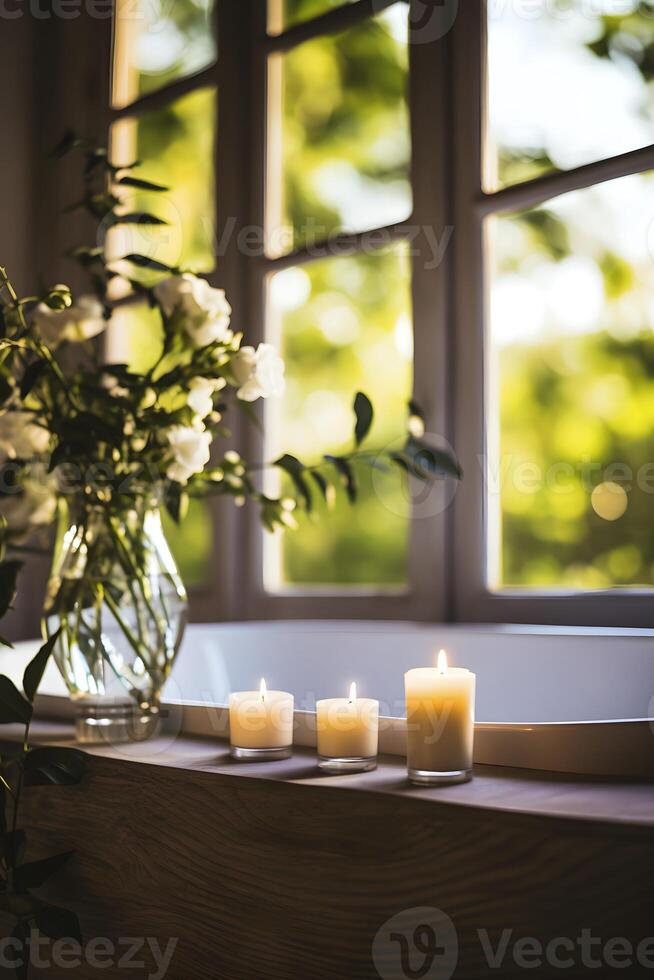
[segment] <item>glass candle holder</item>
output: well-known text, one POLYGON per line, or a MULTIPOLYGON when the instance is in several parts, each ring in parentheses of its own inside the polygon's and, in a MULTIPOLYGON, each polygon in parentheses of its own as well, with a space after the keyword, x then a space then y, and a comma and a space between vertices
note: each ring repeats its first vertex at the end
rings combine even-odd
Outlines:
POLYGON ((286 692, 268 690, 263 679, 259 691, 238 692, 230 695, 229 704, 231 753, 232 757, 241 761, 274 761, 287 758, 291 755, 293 738, 294 696, 286 692))
POLYGON ((335 774, 371 771, 377 767, 379 714, 379 701, 357 698, 356 684, 352 684, 349 698, 318 700, 316 707, 316 720, 318 765, 321 770, 335 774))
POLYGON ((475 710, 475 675, 466 669, 448 667, 445 653, 440 651, 437 668, 420 668, 408 671, 405 676, 405 684, 407 715, 407 763, 409 780, 418 785, 444 785, 465 782, 472 778, 475 710))

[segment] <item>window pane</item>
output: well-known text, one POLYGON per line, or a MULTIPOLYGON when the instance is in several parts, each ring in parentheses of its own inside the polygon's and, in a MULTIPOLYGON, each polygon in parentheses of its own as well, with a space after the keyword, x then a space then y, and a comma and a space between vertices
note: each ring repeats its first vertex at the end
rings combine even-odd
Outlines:
MULTIPOLYGON (((114 310, 106 338, 106 356, 108 361, 114 363, 127 363, 133 372, 147 372, 156 362, 162 348, 163 333, 160 313, 144 305, 120 307, 114 310)), ((168 541, 179 567, 186 588, 206 583, 209 577, 212 548, 212 517, 207 501, 191 500, 187 517, 182 524, 178 525, 164 513, 164 527, 168 541)))
POLYGON ((133 372, 144 373, 155 365, 163 349, 163 328, 159 311, 140 303, 136 305, 117 307, 113 312, 107 334, 106 351, 108 359, 114 363, 126 363, 133 372))
POLYGON ((651 56, 654 43, 654 12, 650 3, 574 0, 519 0, 506 4, 489 4, 488 26, 489 64, 489 136, 487 189, 491 190, 558 168, 564 170, 654 143, 654 63, 651 56))
MULTIPOLYGON (((412 381, 412 343, 409 259, 405 245, 380 253, 347 258, 330 258, 275 274, 270 281, 269 294, 271 332, 278 335, 287 365, 288 386, 285 398, 275 407, 271 401, 267 417, 269 453, 290 452, 308 463, 317 463, 323 453, 351 449, 353 424, 351 407, 356 390, 366 391, 375 405, 376 418, 369 442, 371 448, 383 448, 395 439, 399 447, 412 381)), ((315 494, 320 520, 301 519, 301 529, 266 541, 266 585, 274 589, 283 584, 400 585, 406 582, 408 506, 404 477, 398 472, 381 472, 360 464, 357 469, 361 485, 360 503, 351 508, 339 486, 337 507, 329 512, 315 494)))
POLYGON ((124 227, 112 237, 111 249, 114 255, 138 252, 168 264, 182 266, 196 272, 209 272, 214 266, 213 234, 215 209, 214 158, 216 99, 214 90, 202 89, 183 97, 161 110, 146 114, 137 119, 125 119, 115 125, 112 132, 112 155, 118 163, 127 163, 137 159, 142 163, 134 174, 171 188, 167 193, 135 193, 128 203, 128 209, 146 209, 164 218, 169 223, 163 227, 124 227))
POLYGON ((181 524, 177 524, 164 512, 163 525, 167 540, 177 563, 185 587, 189 589, 207 584, 210 575, 213 535, 213 523, 208 500, 191 500, 187 516, 181 524))
POLYGON ((306 42, 285 55, 271 60, 271 88, 273 108, 280 92, 282 102, 281 131, 276 133, 274 110, 271 124, 269 191, 269 249, 274 255, 322 240, 336 230, 363 231, 408 218, 413 203, 409 181, 410 137, 407 103, 408 55, 408 11, 402 2, 346 32, 306 42))
POLYGON ((159 88, 177 78, 191 74, 209 65, 217 57, 212 21, 213 0, 119 0, 115 21, 113 104, 120 107, 128 104, 141 95, 159 88))
POLYGON ((355 2, 355 0, 269 0, 269 32, 276 34, 298 23, 312 19, 349 2, 355 2))
POLYGON ((499 417, 499 435, 490 451, 491 585, 587 589, 654 584, 654 524, 652 520, 654 401, 654 303, 651 290, 654 237, 654 177, 650 174, 623 178, 593 188, 566 194, 535 210, 492 220, 489 229, 492 248, 491 341, 491 398, 499 417))

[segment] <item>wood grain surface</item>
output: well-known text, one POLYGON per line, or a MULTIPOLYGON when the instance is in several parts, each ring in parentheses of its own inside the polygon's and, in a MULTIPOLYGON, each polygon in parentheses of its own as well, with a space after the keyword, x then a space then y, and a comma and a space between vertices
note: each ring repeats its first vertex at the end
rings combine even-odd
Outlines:
MULTIPOLYGON (((547 966, 526 970, 512 960, 513 941, 521 937, 577 939, 585 927, 604 941, 623 936, 635 944, 654 933, 651 893, 654 856, 653 787, 584 783, 557 778, 550 781, 509 772, 482 772, 470 786, 434 791, 408 789, 398 762, 384 763, 373 776, 318 778, 312 756, 300 753, 279 768, 230 764, 223 746, 180 738, 171 746, 148 746, 149 761, 105 751, 94 752, 84 784, 71 789, 30 790, 25 823, 33 848, 31 856, 74 847, 78 855, 51 887, 52 898, 79 911, 86 938, 156 937, 164 946, 171 937, 177 940, 168 980, 365 980, 408 976, 372 956, 373 940, 386 921, 406 909, 426 906, 444 910, 454 923, 460 948, 454 974, 436 963, 424 976, 438 980, 494 977, 607 975, 577 962, 573 971, 547 966), (478 931, 483 929, 496 947, 505 929, 512 930, 508 953, 499 971, 488 966, 478 931), (589 812, 580 812, 586 792, 589 812)), ((144 967, 37 971, 34 976, 141 977, 155 974, 153 957, 140 954, 144 967)), ((654 975, 635 967, 620 970, 620 975, 654 975)))

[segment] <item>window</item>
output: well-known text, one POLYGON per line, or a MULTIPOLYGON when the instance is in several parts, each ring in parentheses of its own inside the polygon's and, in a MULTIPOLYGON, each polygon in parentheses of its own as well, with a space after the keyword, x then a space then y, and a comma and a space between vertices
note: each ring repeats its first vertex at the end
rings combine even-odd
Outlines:
MULTIPOLYGON (((209 275, 215 267, 215 153, 217 107, 216 48, 213 10, 210 0, 176 0, 174 5, 149 2, 118 3, 115 16, 112 83, 113 122, 109 136, 112 157, 119 165, 139 160, 144 176, 170 189, 154 201, 157 214, 167 222, 163 227, 128 226, 113 230, 108 246, 116 256, 137 252, 168 264, 177 265, 209 275)), ((197 607, 205 602, 213 568, 213 516, 207 503, 194 501, 182 528, 166 518, 166 532, 179 563, 180 569, 197 607)), ((157 359, 162 325, 143 302, 116 308, 108 341, 109 356, 143 370, 157 359)), ((126 204, 130 210, 153 209, 152 196, 138 189, 126 204)), ((122 296, 118 279, 115 298, 122 296)))
MULTIPOLYGON (((654 110, 651 63, 654 23, 648 4, 588 4, 578 0, 412 5, 402 0, 214 0, 185 0, 173 6, 136 5, 136 20, 115 19, 112 139, 115 152, 141 158, 152 177, 175 188, 167 203, 171 226, 139 243, 139 250, 184 263, 225 287, 251 342, 269 339, 284 349, 289 385, 284 401, 266 406, 264 437, 245 425, 234 433, 249 457, 269 461, 285 450, 310 460, 348 440, 352 397, 359 387, 371 394, 377 409, 374 437, 384 446, 401 435, 406 401, 414 396, 425 410, 428 433, 455 446, 465 471, 462 485, 437 484, 427 495, 372 467, 360 472, 362 503, 304 519, 299 533, 265 537, 253 512, 199 508, 177 547, 205 601, 201 615, 407 618, 647 626, 654 576, 654 532, 650 531, 651 433, 654 420, 654 295, 651 288, 654 241, 654 110)), ((152 356, 158 339, 143 307, 121 310, 116 336, 135 363, 152 356)))
MULTIPOLYGON (((410 44, 410 6, 403 0, 286 3, 270 0, 265 44, 254 46, 255 103, 264 119, 253 177, 253 224, 264 229, 264 249, 250 267, 251 321, 284 350, 289 388, 281 405, 266 405, 264 456, 273 460, 286 450, 311 463, 351 441, 352 400, 357 389, 369 393, 377 409, 372 439, 382 446, 401 441, 408 403, 414 392, 427 412, 430 430, 444 434, 446 360, 440 300, 422 302, 429 294, 434 298, 445 273, 436 253, 445 235, 444 184, 438 179, 415 180, 416 168, 427 161, 441 121, 444 92, 428 99, 427 88, 438 89, 445 63, 431 48, 420 50, 410 44), (429 126, 420 115, 429 102, 429 126)), ((415 487, 373 466, 359 466, 360 502, 352 509, 343 496, 333 513, 317 498, 318 521, 303 517, 297 533, 266 539, 253 529, 249 581, 252 607, 257 615, 360 616, 436 618, 445 614, 448 594, 433 570, 443 568, 445 551, 444 484, 418 499, 415 487), (410 520, 418 510, 421 522, 410 520)))
MULTIPOLYGON (((351 444, 351 405, 354 392, 364 389, 378 409, 372 437, 381 446, 398 437, 412 390, 412 341, 411 266, 404 243, 384 248, 367 248, 367 238, 356 242, 342 258, 329 244, 330 237, 343 232, 355 236, 408 219, 413 206, 409 176, 411 143, 408 108, 408 6, 397 2, 375 17, 360 18, 344 32, 317 36, 269 58, 267 214, 267 248, 273 257, 294 251, 296 264, 269 276, 266 293, 267 333, 281 346, 287 364, 288 390, 281 407, 267 406, 267 457, 276 459, 284 450, 312 463, 351 444)), ((406 587, 409 506, 398 475, 358 466, 360 493, 358 507, 350 508, 342 490, 333 511, 317 500, 319 523, 304 521, 298 533, 264 541, 264 583, 272 592, 288 586, 406 587)))
POLYGON ((457 503, 457 541, 467 556, 458 569, 457 605, 460 617, 508 621, 651 626, 647 605, 653 582, 654 538, 650 530, 652 405, 654 397, 654 312, 652 282, 651 222, 654 217, 654 110, 646 52, 654 39, 650 5, 624 4, 617 13, 607 4, 563 3, 471 4, 456 24, 453 43, 460 80, 467 60, 478 67, 473 86, 456 85, 457 109, 471 124, 458 127, 456 155, 463 163, 458 179, 457 308, 458 319, 457 444, 469 474, 457 503))

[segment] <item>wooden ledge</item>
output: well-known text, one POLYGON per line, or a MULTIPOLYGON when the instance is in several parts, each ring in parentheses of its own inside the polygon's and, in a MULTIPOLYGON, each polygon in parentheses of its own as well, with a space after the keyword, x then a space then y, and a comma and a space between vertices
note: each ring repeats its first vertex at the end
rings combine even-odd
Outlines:
MULTIPOLYGON (((321 773, 316 766, 314 750, 295 748, 291 759, 270 763, 242 763, 231 759, 226 741, 184 736, 171 736, 117 747, 83 746, 91 757, 129 766, 136 765, 178 770, 243 782, 243 789, 252 781, 338 792, 346 791, 380 795, 433 806, 438 809, 440 819, 455 814, 457 818, 533 820, 570 829, 581 824, 588 831, 595 829, 651 833, 654 823, 654 784, 607 780, 504 767, 476 766, 474 779, 469 784, 437 788, 416 787, 407 782, 405 761, 396 757, 381 757, 376 772, 331 776, 321 773)), ((33 726, 30 735, 32 744, 71 744, 75 741, 70 725, 40 721, 33 726)))
MULTIPOLYGON (((402 916, 419 914, 410 935, 426 910, 449 916, 458 936, 458 980, 524 980, 525 969, 507 953, 499 969, 488 961, 479 937, 482 929, 497 950, 508 932, 512 943, 533 936, 545 947, 555 937, 577 938, 584 927, 604 941, 626 936, 635 946, 651 934, 651 884, 654 874, 654 789, 651 785, 604 782, 482 766, 471 784, 438 789, 410 787, 402 760, 384 758, 375 773, 330 777, 318 773, 314 752, 300 748, 288 761, 261 765, 232 762, 225 741, 179 737, 120 747, 91 749, 87 776, 79 787, 37 787, 25 793, 21 824, 27 832, 30 860, 73 849, 75 858, 46 885, 43 898, 79 913, 85 938, 156 937, 162 950, 175 940, 174 959, 165 980, 308 980, 368 980, 382 975, 374 946, 402 916)), ((33 741, 73 744, 71 727, 34 723, 33 741)), ((608 971, 587 971, 575 961, 574 979, 608 971)), ((560 971, 546 968, 537 975, 556 980, 560 971)), ((92 977, 84 965, 70 976, 92 977)))

